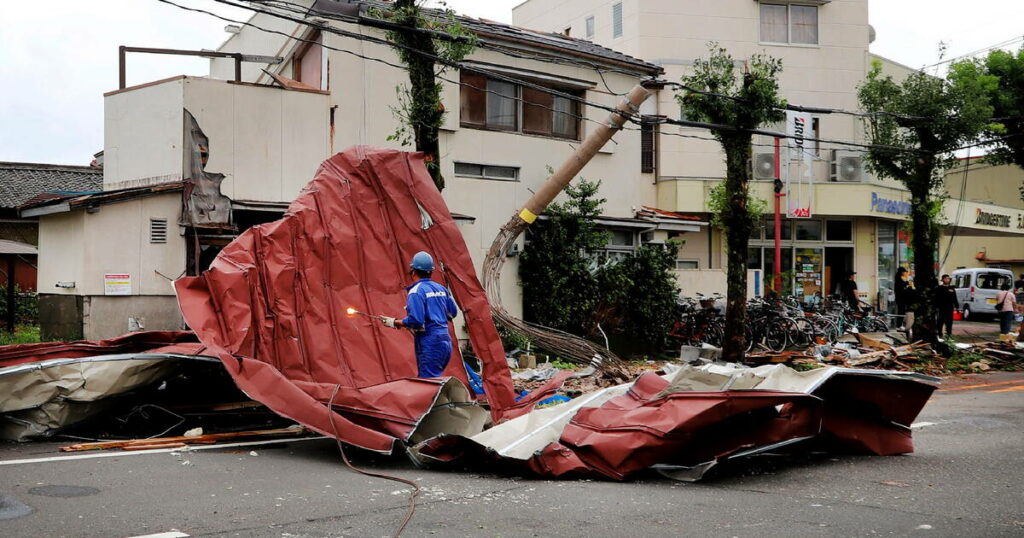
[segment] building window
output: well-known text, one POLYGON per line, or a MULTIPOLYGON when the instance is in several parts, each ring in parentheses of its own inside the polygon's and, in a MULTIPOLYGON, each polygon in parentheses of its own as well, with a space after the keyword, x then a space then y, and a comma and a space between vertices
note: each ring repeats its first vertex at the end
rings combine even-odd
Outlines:
MULTIPOLYGON (((775 240, 774 220, 773 217, 767 217, 764 226, 766 240, 775 240)), ((785 219, 781 219, 781 227, 782 231, 781 238, 783 240, 790 240, 792 237, 791 233, 792 229, 789 220, 785 219)))
POLYGON ((818 12, 816 6, 812 6, 792 4, 775 4, 761 3, 760 8, 760 41, 767 43, 817 45, 819 40, 818 29, 818 12))
POLYGON ((676 259, 676 270, 690 270, 699 269, 699 260, 684 260, 676 259))
MULTIPOLYGON (((580 102, 566 96, 502 81, 490 79, 483 75, 468 73, 461 73, 461 88, 460 124, 465 127, 509 131, 576 140, 580 138, 580 102)), ((578 91, 552 88, 552 90, 575 97, 582 98, 582 92, 578 91)))
POLYGON ((852 233, 852 221, 846 220, 828 220, 826 223, 826 240, 829 242, 849 242, 853 240, 852 233))
POLYGON ((168 222, 166 218, 150 218, 150 243, 166 243, 167 241, 168 222))
POLYGON ((455 162, 455 174, 459 176, 506 181, 518 181, 518 176, 519 168, 515 167, 487 165, 461 162, 455 162))
POLYGON ((623 36, 623 22, 622 3, 619 2, 612 5, 612 22, 613 38, 617 38, 623 36))
POLYGON ((487 92, 486 99, 486 127, 502 130, 518 130, 517 114, 518 90, 517 85, 507 82, 488 79, 486 83, 487 92))
POLYGON ((820 241, 822 238, 822 223, 818 220, 807 220, 799 219, 794 221, 795 232, 797 241, 820 241))
POLYGON ((591 40, 594 36, 595 28, 595 20, 593 16, 590 16, 585 19, 586 38, 591 40))
POLYGON ((657 127, 654 123, 642 122, 640 127, 641 131, 641 173, 655 173, 656 137, 656 131, 657 127))

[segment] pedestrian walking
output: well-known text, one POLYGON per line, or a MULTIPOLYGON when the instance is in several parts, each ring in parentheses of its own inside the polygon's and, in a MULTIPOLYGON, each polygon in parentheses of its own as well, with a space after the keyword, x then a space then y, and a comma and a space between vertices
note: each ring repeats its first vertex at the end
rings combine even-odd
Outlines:
POLYGON ((933 301, 937 309, 936 330, 939 337, 943 337, 943 327, 947 337, 952 336, 953 332, 953 313, 957 306, 956 288, 951 285, 951 276, 945 273, 941 278, 941 282, 933 291, 933 301))
POLYGON ((846 301, 852 309, 858 310, 859 303, 859 299, 857 295, 857 284, 855 278, 857 274, 855 271, 848 274, 848 278, 840 283, 840 293, 844 301, 846 301))
POLYGON ((1006 335, 1011 333, 1012 327, 1017 306, 1016 298, 1009 283, 1002 285, 1002 289, 996 297, 998 314, 1000 323, 1000 335, 1006 335))

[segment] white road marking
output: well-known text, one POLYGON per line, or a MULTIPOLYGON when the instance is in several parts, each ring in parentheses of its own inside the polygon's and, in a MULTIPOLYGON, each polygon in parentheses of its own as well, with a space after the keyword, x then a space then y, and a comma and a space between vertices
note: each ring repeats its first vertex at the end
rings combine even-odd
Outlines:
POLYGON ((911 425, 911 429, 918 429, 926 427, 935 425, 937 423, 931 422, 918 422, 911 425))
POLYGON ((187 534, 179 531, 169 531, 167 532, 134 536, 127 538, 186 538, 191 536, 187 534))
POLYGON ((213 445, 189 446, 187 450, 180 448, 172 448, 131 451, 116 451, 52 457, 23 459, 0 461, 0 466, 37 463, 41 463, 115 457, 124 457, 175 452, 188 452, 204 450, 244 447, 271 444, 289 443, 325 439, 325 435, 320 437, 290 438, 232 443, 213 445))

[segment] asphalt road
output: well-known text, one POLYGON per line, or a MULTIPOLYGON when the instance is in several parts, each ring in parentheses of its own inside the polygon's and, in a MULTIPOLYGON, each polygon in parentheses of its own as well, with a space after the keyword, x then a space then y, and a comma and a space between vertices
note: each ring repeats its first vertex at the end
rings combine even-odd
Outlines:
MULTIPOLYGON (((1024 373, 993 373, 948 381, 925 408, 915 428, 916 453, 899 457, 820 455, 798 458, 765 457, 722 472, 700 483, 679 483, 653 476, 625 483, 579 480, 554 481, 416 469, 406 462, 354 455, 356 464, 415 480, 423 488, 416 513, 403 536, 757 536, 1024 536, 1024 373)), ((52 442, 0 446, 0 536, 133 536, 177 531, 176 536, 387 536, 394 530, 407 509, 406 486, 354 473, 342 464, 332 441, 317 440, 176 454, 164 453, 28 463, 16 460, 61 456, 52 442)))

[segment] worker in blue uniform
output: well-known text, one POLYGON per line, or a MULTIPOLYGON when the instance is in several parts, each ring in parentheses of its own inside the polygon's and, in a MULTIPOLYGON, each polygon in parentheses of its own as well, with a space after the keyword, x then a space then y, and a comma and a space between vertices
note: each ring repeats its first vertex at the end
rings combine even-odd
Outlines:
POLYGON ((449 335, 448 322, 457 315, 457 307, 449 290, 444 286, 431 280, 434 264, 433 260, 429 253, 420 251, 413 256, 410 266, 410 273, 417 278, 416 282, 406 288, 407 292, 406 318, 399 319, 384 316, 381 321, 387 326, 393 328, 407 328, 413 331, 418 369, 418 376, 422 378, 442 377, 452 352, 452 343, 449 335))

